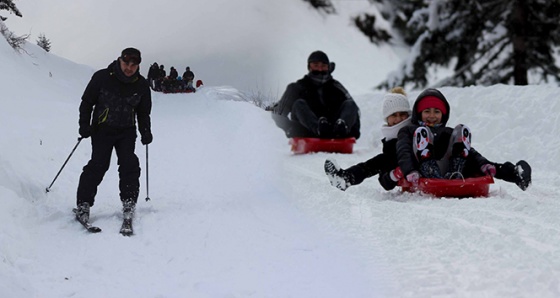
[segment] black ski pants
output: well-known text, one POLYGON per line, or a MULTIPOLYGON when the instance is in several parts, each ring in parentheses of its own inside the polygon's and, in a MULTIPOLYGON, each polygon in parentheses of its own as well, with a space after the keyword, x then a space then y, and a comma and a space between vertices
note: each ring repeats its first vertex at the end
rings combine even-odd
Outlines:
POLYGON ((140 183, 139 184, 140 171, 139 160, 135 153, 135 147, 137 135, 135 127, 120 129, 102 128, 91 135, 92 152, 91 159, 85 167, 80 177, 77 193, 77 203, 86 202, 93 206, 98 187, 110 165, 113 148, 115 149, 118 161, 119 182, 120 196, 121 201, 132 200, 135 204, 138 198, 140 183))

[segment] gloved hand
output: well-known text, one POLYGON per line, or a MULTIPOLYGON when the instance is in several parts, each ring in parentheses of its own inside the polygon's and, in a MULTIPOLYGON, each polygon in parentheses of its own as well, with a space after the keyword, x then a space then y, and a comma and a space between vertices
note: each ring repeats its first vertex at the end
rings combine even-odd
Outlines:
POLYGON ((79 131, 79 135, 83 138, 89 138, 91 135, 91 128, 88 124, 87 126, 80 126, 79 131))
POLYGON ((493 177, 496 175, 496 169, 494 165, 490 164, 483 164, 485 165, 481 166, 481 170, 484 174, 489 175, 493 177))
POLYGON ((416 171, 413 171, 407 175, 406 178, 407 181, 413 184, 418 184, 419 178, 420 178, 420 174, 416 171))
POLYGON ((147 130, 142 133, 141 134, 141 142, 143 145, 147 145, 151 143, 153 139, 153 137, 151 133, 151 131, 147 130))
POLYGON ((390 172, 390 177, 392 181, 397 182, 401 179, 403 178, 403 174, 400 168, 401 167, 398 167, 396 168, 390 172))

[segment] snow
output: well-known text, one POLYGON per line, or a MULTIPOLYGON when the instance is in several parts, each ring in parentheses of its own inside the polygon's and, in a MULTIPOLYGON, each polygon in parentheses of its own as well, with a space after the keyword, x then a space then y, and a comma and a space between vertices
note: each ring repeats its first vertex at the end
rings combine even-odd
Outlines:
MULTIPOLYGON (((384 297, 560 297, 560 257, 559 174, 560 88, 552 85, 440 88, 451 104, 450 125, 465 123, 473 130, 473 146, 490 160, 501 162, 526 159, 533 167, 533 184, 524 193, 516 185, 498 180, 491 188, 491 197, 480 199, 434 199, 418 195, 382 190, 375 177, 342 192, 330 185, 323 171, 324 160, 333 157, 343 169, 381 153, 381 92, 352 92, 362 112, 363 129, 353 154, 320 153, 296 156, 290 153, 288 141, 266 111, 241 100, 243 91, 230 86, 208 84, 195 94, 166 95, 153 92, 153 143, 149 147, 149 202, 145 202, 146 192, 146 148, 137 142, 137 152, 142 165, 141 190, 135 221, 135 236, 125 238, 118 233, 121 217, 115 159, 100 186, 91 218, 104 232, 90 235, 71 217, 79 175, 91 152, 89 139, 82 141, 48 194, 44 192, 77 142, 79 99, 94 69, 44 52, 35 45, 26 45, 27 54, 17 54, 0 39, 1 136, 0 141, 0 227, 0 297, 8 297, 384 297)), ((411 102, 421 90, 409 91, 411 102)))

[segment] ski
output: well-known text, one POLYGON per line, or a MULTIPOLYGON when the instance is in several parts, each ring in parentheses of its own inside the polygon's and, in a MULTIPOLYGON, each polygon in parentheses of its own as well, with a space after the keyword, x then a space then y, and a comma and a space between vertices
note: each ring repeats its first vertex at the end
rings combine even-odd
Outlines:
POLYGON ((120 231, 120 233, 124 236, 129 236, 133 235, 132 218, 125 218, 123 221, 120 231))
MULTIPOLYGON (((92 225, 89 221, 87 222, 80 220, 78 216, 75 216, 75 218, 88 232, 93 233, 97 233, 102 231, 101 228, 92 225)), ((74 214, 76 214, 77 210, 75 207, 73 210, 74 214)))

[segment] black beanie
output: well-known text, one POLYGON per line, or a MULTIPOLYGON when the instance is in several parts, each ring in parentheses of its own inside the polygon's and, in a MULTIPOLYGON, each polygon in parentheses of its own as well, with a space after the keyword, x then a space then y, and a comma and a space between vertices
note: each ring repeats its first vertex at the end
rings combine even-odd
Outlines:
POLYGON ((127 48, 123 50, 121 54, 121 58, 131 59, 136 60, 138 64, 140 64, 142 59, 141 58, 141 54, 139 50, 135 48, 127 48))
POLYGON ((326 64, 329 64, 329 59, 327 55, 324 52, 320 51, 315 51, 310 54, 310 55, 307 62, 308 62, 308 64, 312 62, 322 62, 326 64))

